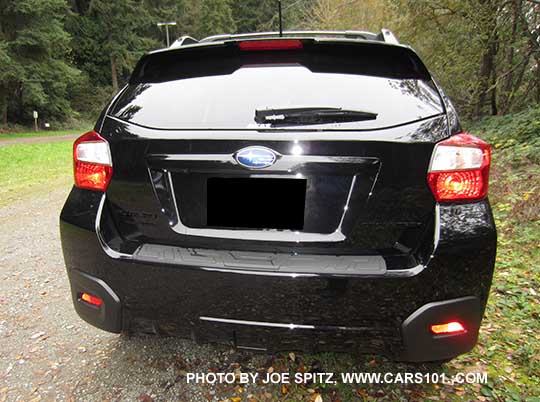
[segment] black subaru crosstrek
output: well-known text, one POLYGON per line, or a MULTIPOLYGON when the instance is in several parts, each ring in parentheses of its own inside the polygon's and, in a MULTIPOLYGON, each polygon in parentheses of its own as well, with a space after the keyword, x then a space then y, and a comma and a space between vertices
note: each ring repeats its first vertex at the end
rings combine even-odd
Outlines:
POLYGON ((74 186, 61 213, 61 240, 75 308, 83 319, 105 331, 177 335, 203 342, 228 342, 239 348, 267 350, 338 350, 382 353, 403 361, 447 360, 471 349, 476 343, 491 283, 496 251, 496 231, 487 196, 490 156, 489 145, 462 130, 453 105, 412 48, 399 44, 388 30, 376 34, 365 32, 295 32, 213 36, 197 42, 186 37, 169 48, 148 54, 140 59, 127 85, 108 103, 93 130, 74 141, 74 186))

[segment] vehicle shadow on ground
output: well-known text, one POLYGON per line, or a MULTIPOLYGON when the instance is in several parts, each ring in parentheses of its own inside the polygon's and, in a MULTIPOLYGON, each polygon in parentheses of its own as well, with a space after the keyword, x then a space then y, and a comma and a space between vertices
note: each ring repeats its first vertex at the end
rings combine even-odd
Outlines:
POLYGON ((315 400, 314 395, 320 394, 324 401, 345 401, 358 398, 377 398, 387 395, 416 398, 426 396, 438 389, 431 384, 426 388, 426 377, 444 374, 444 366, 440 364, 409 364, 392 362, 384 357, 344 353, 323 353, 311 354, 289 352, 269 354, 263 352, 239 351, 225 345, 207 344, 200 345, 188 340, 170 337, 121 335, 110 339, 96 365, 86 378, 80 379, 74 394, 77 398, 120 400, 164 401, 172 400, 191 401, 247 401, 284 400, 292 398, 296 400, 315 400), (377 382, 401 377, 393 384, 369 383, 376 382, 376 378, 363 378, 363 383, 357 378, 350 383, 344 383, 342 373, 379 373, 387 376, 377 382), (405 372, 423 376, 421 383, 403 383, 405 372), (318 377, 318 379, 297 383, 296 378, 318 377), (277 382, 267 384, 262 381, 269 375, 277 382), (229 374, 220 381, 211 383, 219 378, 220 373, 229 374), (288 382, 283 380, 283 373, 289 373, 288 382), (242 383, 241 378, 248 379, 247 383, 242 383), (334 373, 332 377, 321 373, 334 373))

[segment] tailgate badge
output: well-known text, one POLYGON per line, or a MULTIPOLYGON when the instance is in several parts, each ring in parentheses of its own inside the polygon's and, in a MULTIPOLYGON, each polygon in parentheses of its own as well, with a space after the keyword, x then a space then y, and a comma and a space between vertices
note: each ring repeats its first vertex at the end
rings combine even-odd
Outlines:
POLYGON ((252 169, 259 169, 266 168, 272 166, 276 162, 278 155, 276 152, 268 148, 259 146, 250 147, 244 148, 235 153, 234 156, 235 160, 241 165, 247 168, 252 169))

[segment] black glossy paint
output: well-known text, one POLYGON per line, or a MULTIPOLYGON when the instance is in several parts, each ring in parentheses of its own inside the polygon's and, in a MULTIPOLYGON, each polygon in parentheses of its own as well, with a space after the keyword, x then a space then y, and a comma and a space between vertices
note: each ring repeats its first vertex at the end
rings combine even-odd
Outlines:
MULTIPOLYGON (((461 129, 454 108, 437 85, 429 80, 424 84, 438 90, 441 113, 387 127, 361 126, 350 128, 323 127, 230 129, 158 129, 127 122, 104 111, 95 128, 111 144, 114 175, 106 194, 73 188, 62 211, 60 228, 65 261, 73 285, 81 272, 104 282, 118 298, 122 321, 108 327, 86 314, 85 319, 105 329, 182 335, 204 341, 227 341, 236 345, 269 349, 316 349, 377 351, 407 360, 430 360, 448 358, 468 350, 473 346, 490 288, 496 250, 496 232, 488 200, 437 206, 427 185, 426 175, 434 144, 461 129), (197 230, 208 230, 206 211, 206 181, 215 178, 301 177, 307 183, 303 233, 326 235, 339 232, 343 237, 340 241, 279 241, 280 231, 276 240, 256 240, 257 232, 238 239, 181 234, 179 223, 197 230), (315 271, 307 275, 268 275, 247 267, 242 271, 210 270, 203 267, 144 263, 129 258, 139 246, 146 243, 221 250, 266 251, 291 254, 354 255, 382 255, 387 267, 386 274, 366 276, 325 275, 315 271), (402 326, 408 317, 429 303, 473 297, 480 313, 468 316, 462 304, 445 304, 445 314, 461 317, 471 325, 468 340, 433 344, 428 355, 404 343, 402 326), (278 164, 267 169, 249 170, 226 158, 241 149, 253 145, 268 147, 285 158, 301 151, 302 157, 287 169, 278 164), (315 328, 291 329, 206 321, 202 317, 265 323, 296 324, 315 328)), ((421 319, 407 329, 430 342, 421 319)), ((113 103, 111 109, 126 112, 126 106, 113 103)), ((409 89, 403 101, 409 96, 423 96, 409 89)))
MULTIPOLYGON (((340 253, 375 253, 395 254, 393 247, 396 242, 402 243, 411 250, 419 247, 421 239, 432 242, 434 201, 425 179, 434 142, 447 136, 445 118, 439 117, 424 122, 407 125, 398 129, 345 133, 323 133, 313 132, 295 133, 227 132, 222 134, 211 131, 196 132, 175 130, 163 132, 159 130, 146 129, 107 118, 100 134, 109 141, 113 153, 114 177, 107 194, 118 229, 126 238, 145 236, 161 244, 215 248, 290 251, 314 249, 312 244, 269 244, 265 242, 203 238, 193 239, 170 230, 170 222, 177 223, 172 199, 167 200, 167 190, 163 170, 171 171, 174 187, 185 191, 176 191, 180 218, 191 227, 203 227, 205 221, 204 204, 204 188, 209 177, 228 176, 247 177, 254 174, 274 174, 266 169, 256 172, 234 165, 226 165, 220 162, 182 161, 163 161, 152 155, 215 154, 231 154, 249 145, 265 146, 285 155, 290 154, 294 146, 302 147, 304 155, 346 156, 370 158, 372 162, 358 165, 336 164, 330 167, 323 164, 304 165, 287 174, 294 175, 300 173, 309 179, 307 214, 305 221, 307 232, 329 233, 335 230, 347 198, 352 176, 356 175, 357 179, 343 226, 348 239, 337 246, 340 253), (280 136, 291 139, 278 141, 267 139, 280 136), (240 138, 260 136, 261 140, 244 140, 240 138), (202 140, 206 137, 218 136, 217 140, 202 140), (155 185, 148 179, 149 175, 156 177, 155 185), (310 137, 320 138, 315 141, 301 139, 310 137), (344 182, 338 191, 335 187, 340 181, 344 182), (347 139, 339 140, 345 134, 347 139)), ((317 244, 315 249, 335 248, 336 244, 317 244)))

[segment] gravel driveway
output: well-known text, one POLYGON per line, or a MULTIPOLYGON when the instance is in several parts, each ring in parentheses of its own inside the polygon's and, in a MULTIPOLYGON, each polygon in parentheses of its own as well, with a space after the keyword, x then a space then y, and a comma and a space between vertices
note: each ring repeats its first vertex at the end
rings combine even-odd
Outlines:
POLYGON ((250 400, 250 392, 257 392, 260 401, 261 386, 249 385, 241 389, 232 385, 218 386, 187 384, 185 377, 186 372, 232 371, 239 370, 252 371, 270 366, 266 355, 235 352, 223 346, 199 346, 191 342, 172 338, 141 337, 131 338, 103 332, 88 325, 78 318, 72 307, 59 240, 58 221, 59 212, 69 190, 63 187, 19 201, 0 209, 0 401, 45 401, 52 400, 117 401, 202 401, 226 399, 237 400, 234 396, 240 394, 243 400, 250 400))
POLYGON ((21 138, 3 139, 0 136, 0 147, 15 144, 34 144, 56 142, 67 141, 71 141, 76 139, 80 135, 59 135, 55 136, 35 137, 21 138))

